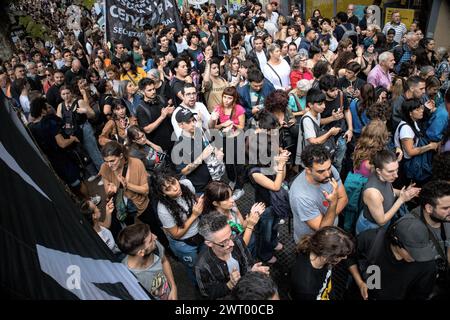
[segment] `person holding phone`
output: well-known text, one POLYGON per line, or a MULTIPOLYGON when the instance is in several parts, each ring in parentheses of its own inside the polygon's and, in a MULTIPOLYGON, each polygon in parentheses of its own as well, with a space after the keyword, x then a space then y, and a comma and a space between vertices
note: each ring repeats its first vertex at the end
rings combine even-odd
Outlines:
POLYGON ((340 173, 347 148, 347 144, 353 139, 353 128, 352 115, 349 107, 349 103, 344 93, 337 88, 338 84, 337 78, 332 75, 325 75, 319 79, 319 87, 326 96, 325 109, 322 113, 320 123, 324 130, 328 130, 334 127, 341 128, 342 135, 338 135, 335 140, 336 144, 336 148, 333 161, 335 167, 340 173))
MULTIPOLYGON (((291 154, 289 151, 280 148, 277 153, 267 165, 260 156, 262 153, 271 155, 270 144, 264 146, 257 145, 257 150, 250 150, 250 155, 256 155, 256 163, 249 171, 249 178, 255 190, 255 198, 254 202, 258 203, 261 202, 265 204, 266 208, 259 221, 256 227, 257 242, 256 247, 256 256, 261 261, 270 264, 276 263, 277 259, 273 253, 283 250, 283 246, 278 240, 278 230, 280 218, 274 211, 272 205, 271 193, 275 192, 279 192, 286 175, 286 165, 289 160, 291 154), (261 148, 266 148, 269 150, 258 150, 261 148)), ((263 109, 258 116, 258 127, 256 131, 258 138, 264 138, 264 135, 270 135, 272 130, 276 130, 276 119, 274 115, 263 109)))

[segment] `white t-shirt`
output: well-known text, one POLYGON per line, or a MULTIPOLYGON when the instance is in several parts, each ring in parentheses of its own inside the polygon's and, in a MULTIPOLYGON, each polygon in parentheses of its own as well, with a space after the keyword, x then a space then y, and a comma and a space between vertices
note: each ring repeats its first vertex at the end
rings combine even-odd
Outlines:
POLYGON ((273 38, 274 36, 274 35, 278 30, 277 26, 276 24, 269 21, 266 21, 264 25, 264 27, 273 38))
POLYGON ((177 53, 179 54, 183 52, 183 51, 189 47, 185 39, 183 37, 181 44, 177 42, 175 44, 177 49, 177 53))
MULTIPOLYGON (((168 229, 172 228, 172 227, 176 226, 176 222, 172 215, 169 211, 165 205, 159 202, 157 208, 158 216, 162 224, 163 228, 168 229)), ((196 219, 191 225, 185 234, 185 235, 180 238, 180 240, 186 239, 192 237, 198 233, 198 227, 199 219, 196 219)), ((178 182, 183 185, 187 186, 191 192, 195 193, 195 189, 191 181, 187 179, 183 179, 178 182)), ((176 199, 176 202, 185 210, 189 210, 188 203, 181 197, 176 199)), ((188 218, 186 214, 183 214, 181 217, 183 221, 186 221, 188 218)))
POLYGON ((281 59, 281 63, 277 65, 271 65, 270 66, 268 62, 262 69, 262 71, 266 79, 267 79, 274 85, 275 89, 289 90, 291 87, 289 74, 290 76, 291 69, 289 65, 285 59, 281 59))
POLYGON ((255 51, 256 55, 258 59, 261 70, 262 70, 267 63, 267 59, 266 55, 264 51, 259 52, 259 53, 255 51))
POLYGON ((20 104, 22 108, 25 113, 29 113, 30 111, 30 102, 28 96, 20 95, 19 99, 20 103, 20 104))
POLYGON ((98 234, 108 247, 114 254, 119 253, 121 252, 116 243, 110 230, 102 226, 100 226, 101 229, 99 233, 98 231, 98 234))
POLYGON ((293 42, 297 45, 297 49, 299 48, 301 41, 301 37, 299 37, 295 40, 292 40, 292 37, 290 36, 285 39, 285 40, 289 45, 292 41, 293 42))
MULTIPOLYGON (((198 114, 195 116, 197 121, 196 126, 198 127, 202 127, 206 130, 208 130, 209 121, 211 116, 208 110, 204 104, 200 102, 196 102, 194 108, 189 108, 192 112, 198 114)), ((174 133, 176 134, 177 141, 180 136, 181 136, 182 130, 176 120, 176 115, 182 107, 187 108, 187 107, 182 104, 180 106, 176 108, 174 112, 172 113, 171 122, 174 129, 174 133)))
POLYGON ((250 34, 246 34, 244 38, 244 43, 245 49, 247 54, 250 53, 253 48, 253 43, 251 43, 254 39, 254 35, 250 34))
MULTIPOLYGON (((418 143, 418 139, 415 139, 415 134, 411 127, 404 121, 401 121, 398 127, 397 128, 394 136, 395 146, 403 149, 401 145, 401 140, 403 139, 414 139, 414 146, 415 147, 417 147, 418 143), (401 126, 401 130, 399 130, 400 128, 401 126)), ((403 155, 405 159, 412 159, 410 158, 412 157, 407 154, 406 150, 404 150, 404 155, 403 155)), ((420 130, 416 122, 415 121, 415 126, 417 131, 421 131, 420 130)))
POLYGON ((305 141, 305 146, 309 145, 310 144, 307 139, 314 138, 318 137, 317 136, 315 128, 313 121, 320 127, 320 122, 321 116, 319 113, 316 119, 309 110, 303 117, 303 118, 308 117, 310 117, 302 120, 303 124, 303 134, 305 141))

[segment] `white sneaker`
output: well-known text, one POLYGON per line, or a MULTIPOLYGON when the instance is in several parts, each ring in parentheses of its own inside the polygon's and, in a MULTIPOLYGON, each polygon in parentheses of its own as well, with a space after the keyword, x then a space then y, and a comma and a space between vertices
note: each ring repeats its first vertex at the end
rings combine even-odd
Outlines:
POLYGON ((229 181, 229 185, 232 190, 234 190, 236 183, 235 181, 231 181, 230 183, 229 181))
POLYGON ((237 189, 233 192, 233 196, 232 196, 234 201, 236 201, 240 199, 245 193, 245 190, 241 189, 237 189))
POLYGON ((103 186, 104 184, 102 179, 101 178, 97 185, 99 186, 103 186))
POLYGON ((281 225, 285 224, 285 220, 284 219, 280 219, 279 224, 281 225))
POLYGON ((95 195, 94 197, 93 195, 90 199, 94 204, 95 205, 97 206, 101 201, 101 196, 99 195, 95 195))
POLYGON ((90 182, 94 181, 97 177, 97 175, 93 175, 91 176, 86 180, 89 182, 90 182))

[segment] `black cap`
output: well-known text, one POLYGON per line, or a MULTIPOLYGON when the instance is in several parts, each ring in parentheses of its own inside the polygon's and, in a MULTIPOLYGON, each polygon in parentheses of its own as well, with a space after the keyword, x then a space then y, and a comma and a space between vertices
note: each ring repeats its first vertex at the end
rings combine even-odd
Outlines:
POLYGON ((194 117, 196 113, 194 113, 190 110, 186 108, 181 108, 177 113, 175 117, 175 118, 178 123, 187 122, 193 117, 194 117))
POLYGON ((395 230, 392 230, 393 234, 408 252, 415 261, 420 262, 424 262, 434 260, 437 255, 437 252, 430 238, 428 229, 424 222, 409 213, 396 222, 392 227, 395 230))

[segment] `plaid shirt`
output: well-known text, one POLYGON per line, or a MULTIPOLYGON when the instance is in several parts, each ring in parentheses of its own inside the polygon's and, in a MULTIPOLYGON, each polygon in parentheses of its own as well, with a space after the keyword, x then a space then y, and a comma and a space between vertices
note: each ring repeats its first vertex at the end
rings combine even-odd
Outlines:
MULTIPOLYGON (((230 291, 226 284, 230 279, 227 263, 216 256, 210 247, 209 247, 201 252, 194 268, 196 278, 201 294, 211 300, 223 297, 230 293, 230 291)), ((237 236, 234 242, 234 248, 232 252, 232 257, 238 261, 240 269, 241 276, 250 271, 254 264, 254 261, 249 251, 243 241, 241 236, 237 236)))

